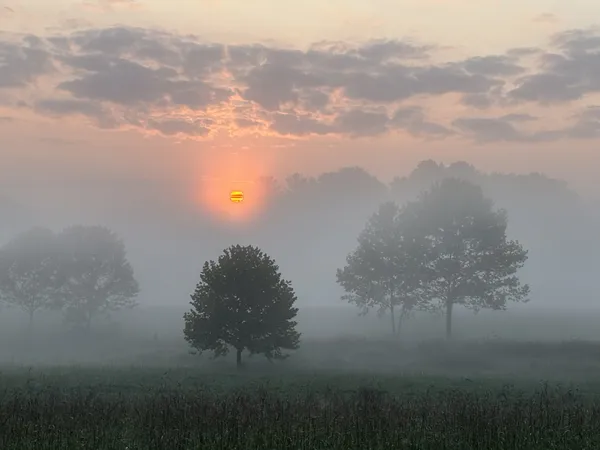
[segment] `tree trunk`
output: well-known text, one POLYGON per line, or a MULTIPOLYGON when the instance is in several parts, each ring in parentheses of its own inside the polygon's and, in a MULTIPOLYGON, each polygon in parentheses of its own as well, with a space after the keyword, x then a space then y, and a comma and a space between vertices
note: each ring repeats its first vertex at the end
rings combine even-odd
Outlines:
POLYGON ((33 338, 33 332, 34 314, 35 310, 29 308, 28 313, 29 320, 28 322, 27 335, 26 337, 28 346, 29 345, 31 345, 33 338))
POLYGON ((396 333, 396 326, 394 310, 394 306, 392 303, 390 307, 391 317, 392 327, 392 331, 395 336, 396 333))
POLYGON ((235 350, 237 350, 236 359, 236 365, 239 370, 242 366, 242 348, 239 348, 235 350))
POLYGON ((451 300, 447 300, 446 303, 446 339, 451 339, 452 331, 452 315, 453 305, 455 303, 451 300))
POLYGON ((87 332, 90 332, 91 328, 92 318, 92 313, 90 312, 89 311, 86 315, 86 328, 87 332))
POLYGON ((30 337, 33 331, 34 315, 35 310, 31 309, 28 311, 29 317, 28 330, 30 337))
POLYGON ((402 322, 404 321, 406 314, 406 312, 403 305, 398 321, 397 332, 399 335, 401 332, 402 326, 402 322))

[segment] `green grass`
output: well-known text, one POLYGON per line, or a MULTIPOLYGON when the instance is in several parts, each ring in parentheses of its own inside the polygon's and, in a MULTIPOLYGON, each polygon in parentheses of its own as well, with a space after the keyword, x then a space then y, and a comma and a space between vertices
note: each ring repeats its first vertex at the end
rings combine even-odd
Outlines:
POLYGON ((443 342, 444 319, 426 316, 407 323, 401 336, 390 337, 388 318, 356 317, 356 311, 318 311, 304 316, 305 335, 299 350, 284 362, 271 365, 262 358, 248 358, 245 372, 237 373, 233 356, 215 362, 206 356, 192 356, 181 336, 181 312, 146 317, 138 310, 120 330, 99 329, 90 337, 63 335, 59 319, 54 325, 38 323, 34 345, 19 340, 21 325, 15 318, 0 317, 0 450, 99 449, 238 449, 243 450, 334 449, 353 450, 408 449, 513 450, 600 449, 600 349, 599 314, 592 312, 470 314, 456 317, 456 340, 452 343, 443 342))
POLYGON ((409 449, 503 450, 600 449, 600 343, 583 341, 545 342, 508 341, 495 339, 446 342, 348 337, 335 339, 306 339, 299 351, 283 362, 270 364, 263 358, 246 358, 245 370, 237 372, 233 356, 213 362, 207 355, 193 357, 182 342, 164 340, 143 342, 105 339, 77 340, 74 356, 85 355, 89 363, 81 365, 49 365, 53 358, 70 349, 42 338, 22 356, 44 356, 45 366, 0 365, 0 450, 88 449, 172 449, 315 450, 323 449, 358 450, 409 449), (97 355, 112 354, 114 347, 124 352, 111 362, 97 355))
POLYGON ((482 450, 509 449, 600 449, 600 384, 562 385, 522 379, 512 383, 506 379, 494 377, 474 379, 409 375, 366 375, 330 372, 296 372, 280 370, 268 375, 264 370, 249 370, 241 374, 228 370, 213 372, 191 368, 166 368, 64 367, 33 369, 11 367, 0 372, 0 448, 4 450, 89 449, 228 449, 251 450, 324 449, 356 450, 381 449, 482 450))

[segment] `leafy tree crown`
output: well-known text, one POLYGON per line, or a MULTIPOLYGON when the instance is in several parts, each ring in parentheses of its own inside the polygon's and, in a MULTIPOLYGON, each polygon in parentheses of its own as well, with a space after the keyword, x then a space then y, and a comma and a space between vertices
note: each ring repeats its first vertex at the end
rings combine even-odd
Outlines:
POLYGON ((256 247, 235 245, 224 250, 218 261, 209 261, 204 264, 200 276, 200 281, 191 297, 192 310, 184 315, 185 325, 184 331, 185 339, 198 351, 213 350, 215 357, 227 354, 231 346, 239 350, 246 349, 252 354, 263 354, 269 359, 279 359, 287 357, 281 353, 281 349, 294 349, 298 347, 300 334, 295 331, 296 322, 293 320, 299 310, 293 307, 296 297, 290 281, 284 280, 275 261, 256 247))

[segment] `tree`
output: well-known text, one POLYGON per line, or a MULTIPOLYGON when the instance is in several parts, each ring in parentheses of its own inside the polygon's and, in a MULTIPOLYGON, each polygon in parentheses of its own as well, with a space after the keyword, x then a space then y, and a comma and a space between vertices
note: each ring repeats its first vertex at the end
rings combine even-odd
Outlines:
POLYGON ((484 196, 480 187, 463 180, 448 178, 438 183, 407 206, 407 217, 414 232, 419 233, 429 243, 425 268, 427 272, 426 296, 431 300, 439 300, 439 308, 445 308, 446 318, 446 337, 451 338, 453 305, 459 304, 476 312, 483 308, 504 310, 508 301, 528 301, 529 285, 522 285, 516 273, 527 261, 527 252, 518 242, 506 238, 507 214, 504 210, 493 210, 493 202, 484 196))
POLYGON ((389 310, 391 317, 392 332, 396 334, 395 308, 400 307, 400 316, 398 320, 398 331, 402 322, 420 302, 423 276, 421 272, 420 259, 423 254, 423 248, 415 235, 411 235, 403 229, 402 219, 403 212, 395 202, 385 202, 370 219, 358 239, 358 247, 346 258, 347 264, 343 269, 337 269, 337 281, 347 293, 341 298, 362 308, 365 315, 371 307, 379 307, 379 315, 389 310))
POLYGON ((184 331, 185 340, 200 353, 208 350, 213 351, 214 357, 226 356, 231 348, 236 349, 236 361, 239 369, 242 364, 242 352, 246 349, 252 354, 264 354, 269 361, 287 358, 280 349, 298 349, 300 334, 295 329, 297 322, 293 321, 298 311, 293 305, 297 299, 290 281, 283 280, 275 261, 256 247, 235 245, 225 250, 218 260, 205 262, 195 291, 191 296, 192 309, 184 315, 185 326, 184 331))
POLYGON ((139 286, 134 276, 133 268, 127 259, 125 246, 122 240, 110 229, 100 226, 73 226, 64 230, 58 237, 58 244, 61 250, 59 263, 62 277, 64 281, 61 290, 64 300, 66 319, 78 325, 84 325, 88 331, 95 316, 124 308, 132 308, 137 305, 135 299, 139 292, 139 286))
POLYGON ((18 307, 27 313, 29 318, 29 335, 33 330, 34 313, 41 309, 49 309, 56 306, 58 298, 58 270, 56 262, 56 238, 53 232, 45 228, 37 227, 20 234, 6 244, 0 251, 0 299, 9 304, 18 307))

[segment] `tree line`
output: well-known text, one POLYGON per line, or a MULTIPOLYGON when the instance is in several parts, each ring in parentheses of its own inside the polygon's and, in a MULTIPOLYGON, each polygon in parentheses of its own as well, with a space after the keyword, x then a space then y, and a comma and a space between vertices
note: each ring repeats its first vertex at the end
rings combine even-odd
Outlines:
MULTIPOLYGON (((446 336, 451 338, 453 309, 457 304, 476 311, 483 309, 505 309, 509 301, 528 301, 529 286, 520 282, 517 272, 527 261, 527 252, 518 241, 508 239, 506 233, 508 218, 506 211, 496 209, 477 184, 455 178, 448 178, 435 183, 415 199, 401 205, 385 201, 368 220, 358 239, 356 248, 348 254, 345 267, 336 270, 336 279, 345 291, 343 300, 356 305, 364 313, 374 308, 381 314, 390 312, 392 333, 397 333, 402 323, 414 310, 441 311, 446 315, 446 336)), ((32 322, 35 311, 42 308, 63 308, 66 319, 88 327, 95 315, 124 307, 134 307, 139 288, 127 259, 123 242, 108 228, 76 226, 57 234, 45 229, 34 229, 17 237, 0 250, 0 299, 28 311, 32 322)), ((200 280, 191 296, 191 310, 184 315, 184 338, 197 353, 209 351, 216 357, 235 351, 237 364, 241 367, 243 351, 263 355, 270 360, 286 358, 283 350, 298 349, 301 335, 296 331, 297 299, 291 281, 284 279, 276 262, 257 247, 235 245, 225 249, 217 261, 205 261, 200 274, 200 280)))
MULTIPOLYGON (((446 337, 451 338, 452 312, 455 305, 461 305, 476 311, 484 308, 505 309, 509 301, 528 301, 529 286, 520 282, 517 272, 527 261, 527 252, 518 241, 507 239, 506 231, 508 218, 505 210, 494 210, 492 201, 484 196, 480 187, 464 180, 449 178, 435 184, 413 201, 407 202, 401 207, 391 201, 382 204, 359 235, 357 248, 348 255, 345 267, 337 270, 337 280, 346 292, 343 299, 358 306, 364 313, 373 308, 391 313, 393 332, 397 331, 396 310, 400 324, 413 310, 443 310, 446 316, 446 337)), ((244 350, 265 355, 269 360, 286 358, 280 349, 297 349, 301 335, 295 330, 296 298, 290 282, 282 279, 276 262, 255 247, 232 246, 218 260, 205 263, 196 290, 192 295, 192 310, 185 315, 185 339, 199 352, 212 351, 215 357, 225 355, 232 348, 236 351, 238 367, 244 350)))
POLYGON ((527 252, 519 242, 506 239, 507 213, 503 210, 494 210, 492 201, 484 196, 480 187, 463 180, 450 178, 435 184, 415 201, 407 202, 402 208, 392 202, 385 202, 370 219, 358 239, 358 246, 347 258, 347 266, 337 271, 337 280, 346 292, 345 299, 361 308, 365 314, 370 308, 377 308, 380 313, 390 312, 393 332, 397 332, 402 322, 415 309, 430 311, 442 310, 446 317, 446 336, 451 337, 453 308, 457 304, 476 311, 483 309, 505 309, 508 301, 528 301, 529 285, 520 283, 516 273, 527 261, 527 252))
POLYGON ((135 307, 139 288, 132 266, 127 259, 125 245, 113 231, 103 226, 71 226, 57 234, 46 228, 36 227, 18 235, 0 249, 0 299, 3 303, 20 308, 28 314, 30 332, 33 328, 34 316, 40 310, 62 310, 66 322, 74 326, 90 329, 93 320, 100 315, 123 308, 135 307))

